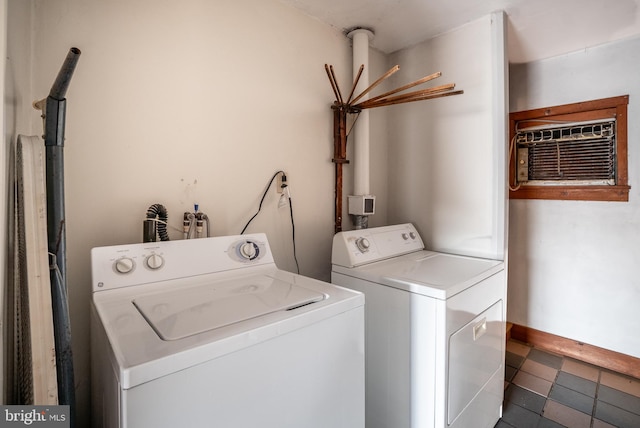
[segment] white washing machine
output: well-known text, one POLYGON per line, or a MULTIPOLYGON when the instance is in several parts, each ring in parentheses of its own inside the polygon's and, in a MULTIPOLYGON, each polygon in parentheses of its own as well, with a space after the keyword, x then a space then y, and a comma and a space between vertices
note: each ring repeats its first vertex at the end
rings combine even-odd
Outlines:
POLYGON ((426 251, 417 230, 410 223, 392 226, 342 232, 333 237, 332 282, 364 293, 366 298, 365 319, 366 367, 366 428, 471 428, 492 428, 500 418, 503 398, 504 374, 506 284, 504 262, 426 251))
POLYGON ((265 234, 161 242, 94 248, 91 253, 93 298, 91 311, 92 395, 92 427, 147 428, 203 427, 236 428, 364 427, 364 296, 358 292, 280 270, 276 267, 265 234))

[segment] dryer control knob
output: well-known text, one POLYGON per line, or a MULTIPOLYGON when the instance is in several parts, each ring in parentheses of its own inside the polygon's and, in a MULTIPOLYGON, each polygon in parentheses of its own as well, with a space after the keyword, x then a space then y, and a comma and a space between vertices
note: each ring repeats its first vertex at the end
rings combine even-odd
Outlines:
POLYGON ((401 235, 403 239, 404 241, 405 239, 405 241, 409 239, 409 235, 406 233, 402 233, 401 235))
POLYGON ((416 234, 414 232, 410 232, 409 235, 413 241, 414 240, 416 239, 416 234))
POLYGON ((164 260, 162 256, 158 254, 152 254, 148 257, 147 257, 145 261, 146 265, 149 269, 156 270, 161 268, 164 264, 164 260))
POLYGON ((240 248, 240 255, 244 258, 248 260, 251 260, 256 257, 256 247, 254 243, 252 242, 247 242, 243 244, 242 244, 240 248))
POLYGON ((133 259, 126 257, 122 257, 115 261, 114 265, 114 269, 119 273, 124 274, 129 273, 133 271, 135 266, 133 259))
POLYGON ((367 238, 361 237, 360 237, 355 242, 358 249, 363 253, 368 251, 370 247, 370 243, 367 238))

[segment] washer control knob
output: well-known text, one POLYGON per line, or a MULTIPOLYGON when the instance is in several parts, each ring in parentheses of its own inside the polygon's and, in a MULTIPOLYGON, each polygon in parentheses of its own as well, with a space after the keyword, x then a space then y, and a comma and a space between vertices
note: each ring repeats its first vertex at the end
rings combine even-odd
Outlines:
POLYGON ((402 235, 401 235, 403 239, 404 241, 405 239, 405 241, 409 239, 409 235, 406 233, 402 233, 402 235))
POLYGON ((248 260, 251 260, 256 257, 256 247, 254 243, 249 241, 247 242, 242 244, 240 248, 240 256, 248 260))
POLYGON ((359 237, 361 238, 356 239, 355 243, 358 249, 363 253, 369 251, 370 245, 370 243, 368 239, 363 237, 359 237))
POLYGON ((156 270, 162 268, 164 264, 164 260, 162 256, 158 254, 151 254, 151 255, 147 257, 145 261, 146 265, 149 269, 156 270))
POLYGON ((410 232, 409 235, 413 241, 414 240, 416 239, 416 234, 414 232, 410 232))
POLYGON ((118 259, 117 259, 114 264, 114 268, 118 273, 125 274, 132 272, 134 270, 135 266, 133 259, 127 257, 123 257, 118 259))

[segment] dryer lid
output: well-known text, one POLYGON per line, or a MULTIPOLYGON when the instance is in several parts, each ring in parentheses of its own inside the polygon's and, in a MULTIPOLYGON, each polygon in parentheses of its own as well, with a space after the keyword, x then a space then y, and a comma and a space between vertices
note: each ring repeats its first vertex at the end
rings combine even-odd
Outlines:
POLYGON ((394 276, 398 279, 418 284, 423 284, 442 289, 446 289, 468 281, 477 282, 485 277, 487 272, 496 266, 501 265, 501 261, 468 257, 441 253, 432 253, 421 257, 417 257, 409 263, 399 264, 394 272, 386 272, 385 276, 394 276))
POLYGON ((504 269, 504 261, 483 259, 457 255, 427 251, 420 251, 354 268, 346 269, 334 265, 334 270, 358 278, 439 299, 446 299, 495 274, 504 269))
POLYGON ((324 294, 287 282, 264 275, 258 275, 208 284, 187 289, 179 289, 155 295, 147 295, 133 299, 133 304, 162 340, 176 340, 265 315, 274 312, 287 310, 326 299, 324 294))

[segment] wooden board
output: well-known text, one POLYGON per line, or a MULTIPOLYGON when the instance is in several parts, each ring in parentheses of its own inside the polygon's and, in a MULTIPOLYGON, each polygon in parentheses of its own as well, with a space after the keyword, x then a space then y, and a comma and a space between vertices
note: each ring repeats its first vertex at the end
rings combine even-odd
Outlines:
POLYGON ((18 136, 17 156, 18 164, 16 170, 18 176, 16 197, 20 199, 17 215, 23 217, 15 223, 24 226, 19 230, 17 246, 21 247, 21 288, 20 295, 22 308, 21 315, 28 318, 21 321, 26 327, 26 337, 17 338, 23 342, 22 351, 30 354, 22 357, 30 359, 30 375, 32 402, 23 404, 54 405, 58 403, 54 337, 48 252, 46 204, 45 153, 44 142, 38 137, 18 136))

